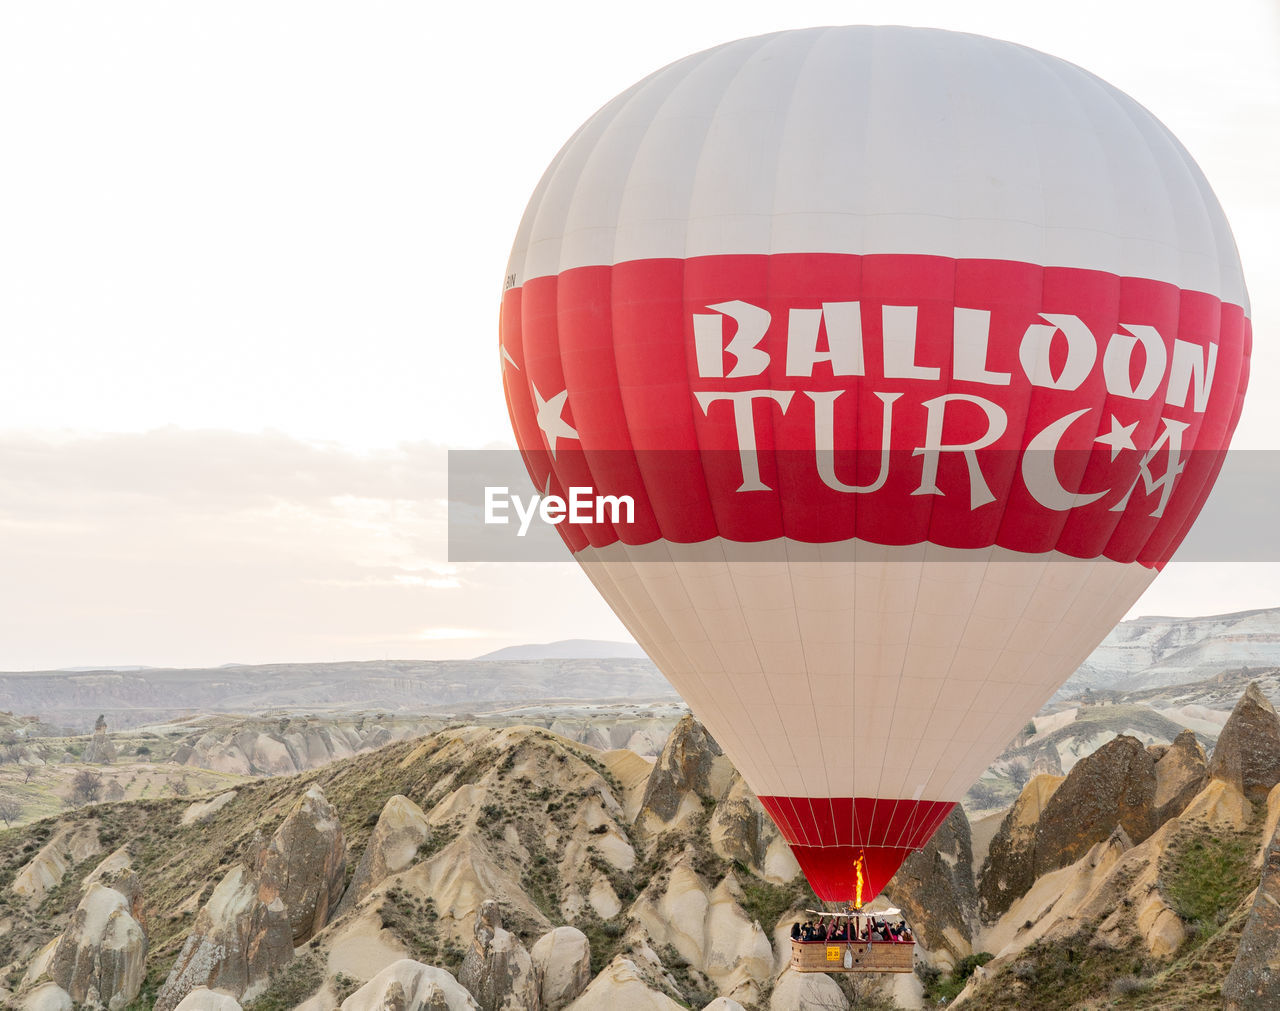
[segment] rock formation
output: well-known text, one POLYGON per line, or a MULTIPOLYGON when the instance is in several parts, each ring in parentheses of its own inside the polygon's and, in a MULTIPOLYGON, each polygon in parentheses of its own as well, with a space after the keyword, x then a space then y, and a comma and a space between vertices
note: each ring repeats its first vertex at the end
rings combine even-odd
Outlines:
POLYGON ((100 714, 96 721, 93 735, 80 758, 85 764, 97 764, 108 765, 114 763, 116 756, 116 751, 107 734, 107 727, 105 716, 100 714))
POLYGON ((922 938, 927 938, 935 956, 945 949, 952 966, 973 952, 972 943, 977 931, 977 896, 974 881, 970 827, 963 809, 957 806, 925 847, 908 856, 888 886, 887 892, 904 911, 907 919, 922 938))
POLYGON ((681 1011, 682 1006, 664 993, 654 978, 654 968, 637 958, 617 955, 592 981, 580 997, 569 1006, 569 1011, 600 1011, 604 1009, 616 1009, 628 1011, 681 1011))
MULTIPOLYGON (((979 889, 984 917, 991 919, 999 916, 1041 876, 1077 861, 1097 843, 1108 839, 1117 826, 1122 827, 1131 843, 1143 842, 1156 829, 1156 761, 1138 739, 1121 734, 1078 762, 1064 780, 1054 785, 1037 816, 1038 798, 1048 785, 1041 776, 1030 781, 992 841, 979 889)), ((1170 784, 1176 778, 1171 768, 1185 758, 1185 744, 1170 764, 1170 784)))
POLYGON ((147 936, 131 912, 136 891, 136 878, 128 874, 124 892, 98 882, 89 885, 55 951, 49 969, 49 975, 77 1004, 104 1005, 113 1011, 123 1008, 137 996, 146 974, 147 936))
POLYGON ((212 819, 222 808, 235 799, 237 793, 233 789, 217 795, 209 800, 193 802, 184 812, 181 823, 187 825, 206 822, 212 819))
MULTIPOLYGON (((538 1011, 694 1007, 728 1011, 846 1006, 847 982, 785 972, 788 927, 807 901, 778 854, 781 842, 751 793, 696 721, 683 720, 653 767, 631 753, 597 753, 536 727, 459 727, 307 774, 304 786, 255 781, 189 806, 170 800, 116 823, 119 809, 67 812, 56 822, 12 830, 11 863, 29 862, 15 880, 41 883, 40 898, 102 860, 81 883, 80 907, 11 901, 0 931, 13 954, 6 974, 15 1007, 37 995, 52 1008, 125 999, 114 936, 152 929, 152 970, 177 958, 156 1005, 161 1011, 246 1008, 270 988, 270 1000, 306 1011, 333 1011, 346 993, 345 1011, 468 1008, 538 1011), (346 845, 321 785, 365 842, 335 917, 346 845), (280 826, 270 839, 258 838, 228 874, 226 861, 256 824, 280 826), (147 879, 150 923, 134 910, 128 878, 135 873, 147 879), (593 980, 589 935, 614 956, 593 980), (98 859, 97 822, 119 850, 98 859), (280 996, 306 983, 310 997, 301 1003, 280 996), (460 966, 456 978, 422 963, 460 966)), ((1216 986, 1241 948, 1237 975, 1246 972, 1250 948, 1237 940, 1248 911, 1238 892, 1254 886, 1237 869, 1256 855, 1263 821, 1237 787, 1223 778, 1207 781, 1204 753, 1190 732, 1148 748, 1122 736, 1077 763, 1067 779, 1041 775, 1028 783, 992 841, 981 887, 990 922, 978 923, 971 871, 975 845, 985 848, 999 815, 981 837, 957 809, 922 852, 909 856, 879 902, 902 907, 921 940, 921 957, 945 970, 976 950, 996 952, 985 984, 1017 992, 1019 964, 1052 971, 1069 951, 1098 971, 1102 1002, 1115 971, 1161 987, 1186 969, 1190 934, 1199 929, 1195 960, 1214 958, 1216 986), (1194 915, 1179 873, 1186 856, 1219 845, 1234 859, 1230 918, 1194 915)), ((1265 946, 1274 891, 1263 892, 1247 935, 1258 938, 1246 995, 1256 1003, 1274 956, 1265 946)), ((902 975, 916 990, 876 995, 918 1007, 919 981, 902 975)), ((1280 821, 1279 784, 1268 799, 1267 836, 1280 821)), ((290 739, 306 722, 294 718, 276 732, 290 739)))
POLYGON ((1252 907, 1241 934, 1238 954, 1222 988, 1224 1011, 1252 1011, 1259 1008, 1280 1007, 1280 836, 1273 836, 1264 859, 1261 879, 1252 907))
POLYGON ((794 1011, 801 1008, 820 1008, 826 1011, 845 1011, 849 1006, 847 998, 830 976, 819 973, 798 973, 788 967, 779 978, 771 994, 769 1006, 770 1011, 794 1011))
POLYGON ((48 893, 59 884, 70 867, 101 852, 97 821, 92 821, 60 827, 43 847, 19 871, 10 887, 13 892, 34 904, 41 902, 48 893))
POLYGON ((81 882, 80 893, 82 898, 92 885, 102 885, 118 892, 127 900, 129 913, 146 930, 145 902, 142 881, 132 868, 132 861, 127 844, 114 851, 101 861, 81 882))
POLYGON ((1136 844, 1144 841, 1156 829, 1155 808, 1156 783, 1155 763, 1139 740, 1121 734, 1077 763, 1047 803, 1036 826, 1034 872, 1037 876, 1070 864, 1081 857, 1096 843, 1107 839, 1118 825, 1123 827, 1129 839, 1136 844))
POLYGON ((243 865, 234 866, 220 882, 198 914, 186 942, 157 997, 154 1011, 170 1011, 197 986, 223 989, 243 1000, 250 998, 265 988, 271 974, 284 967, 293 958, 293 933, 284 902, 272 888, 259 886, 258 876, 243 865))
POLYGON ((1156 824, 1160 825, 1177 816, 1203 788, 1207 780, 1207 764, 1205 752, 1192 730, 1184 730, 1174 740, 1156 759, 1155 766, 1156 786, 1154 802, 1156 824))
POLYGON ((1038 774, 1029 781, 1007 814, 989 845, 987 858, 983 865, 978 891, 983 919, 994 920, 1007 911, 1011 903, 1030 888, 1035 879, 1033 867, 1036 829, 1040 816, 1053 794, 1065 778, 1038 774))
POLYGON ((338 914, 357 904, 388 876, 405 869, 413 863, 421 846, 430 838, 432 830, 426 816, 418 806, 401 794, 390 798, 384 806, 355 871, 338 908, 338 914))
POLYGON ((1211 778, 1224 780, 1234 785, 1252 801, 1265 800, 1267 794, 1280 780, 1280 721, 1274 708, 1255 682, 1247 687, 1217 739, 1208 769, 1211 778))
POLYGON ((783 837, 740 775, 735 774, 729 789, 714 809, 708 827, 713 850, 726 861, 741 863, 766 880, 780 884, 792 880, 801 870, 783 837))
POLYGON ((543 935, 534 945, 530 954, 539 981, 539 997, 542 1011, 562 1011, 583 992, 590 980, 590 944, 585 934, 573 927, 561 926, 543 935))
POLYGON ((225 876, 200 911, 185 944, 157 998, 156 1011, 170 1009, 196 987, 220 988, 243 1000, 256 995, 267 984, 270 975, 290 961, 294 949, 322 929, 340 899, 345 869, 345 850, 340 822, 318 785, 309 788, 271 838, 225 876))
POLYGON ((342 1003, 340 1011, 478 1011, 479 1006, 465 988, 445 970, 428 966, 414 960, 402 959, 382 970, 342 1003))
POLYGON ((242 1006, 235 998, 223 991, 216 991, 203 987, 199 987, 190 992, 176 1007, 174 1011, 242 1011, 242 1006))
POLYGON ((672 732, 649 777, 634 827, 643 836, 682 826, 695 814, 701 812, 703 800, 714 801, 723 795, 735 772, 716 742, 692 716, 685 716, 672 732))
POLYGON ((20 1004, 15 1005, 23 1011, 72 1011, 73 1003, 69 995, 54 983, 46 982, 36 987, 25 995, 20 1004))
POLYGON ((1265 810, 1264 822, 1261 839, 1261 844, 1252 864, 1254 870, 1260 871, 1265 862, 1269 846, 1276 834, 1277 829, 1280 825, 1280 783, 1268 793, 1265 810))
POLYGON ((465 957, 457 979, 475 999, 482 1011, 540 1011, 540 992, 531 957, 518 938, 503 928, 500 908, 496 901, 486 899, 477 915, 473 932, 473 942, 465 957))
MULTIPOLYGON (((1252 806, 1232 784, 1214 780, 1180 813, 1135 847, 1120 826, 1073 864, 1038 877, 1026 893, 1014 901, 1006 913, 982 933, 981 945, 998 956, 986 966, 986 982, 976 980, 955 1005, 978 1008, 984 1006, 984 987, 1012 988, 1016 992, 1034 970, 1026 958, 1066 959, 1083 963, 1092 951, 1137 953, 1134 964, 1169 961, 1177 956, 1190 935, 1169 894, 1171 872, 1189 849, 1207 841, 1246 833, 1253 817, 1252 806)), ((1197 959, 1208 959, 1212 944, 1201 947, 1197 959)), ((1184 1006, 1173 1000, 1168 1006, 1184 1006)))
POLYGON ((628 914, 645 931, 659 951, 670 945, 686 964, 712 981, 721 993, 735 994, 742 988, 757 990, 773 974, 774 952, 768 932, 746 914, 739 904, 740 887, 732 872, 711 888, 693 868, 692 852, 686 851, 669 871, 649 883, 628 914))
POLYGON ((341 826, 334 810, 318 786, 312 786, 296 804, 258 859, 257 872, 263 888, 279 896, 287 911, 294 947, 303 944, 324 926, 342 897, 345 871, 345 848, 341 826))

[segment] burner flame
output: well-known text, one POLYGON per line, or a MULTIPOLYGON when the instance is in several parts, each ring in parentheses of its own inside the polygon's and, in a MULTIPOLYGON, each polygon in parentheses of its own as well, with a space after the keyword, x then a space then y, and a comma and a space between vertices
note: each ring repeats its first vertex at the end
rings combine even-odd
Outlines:
POLYGON ((862 905, 862 896, 864 880, 863 875, 863 865, 864 855, 860 853, 855 863, 856 879, 856 885, 855 908, 861 909, 862 905))

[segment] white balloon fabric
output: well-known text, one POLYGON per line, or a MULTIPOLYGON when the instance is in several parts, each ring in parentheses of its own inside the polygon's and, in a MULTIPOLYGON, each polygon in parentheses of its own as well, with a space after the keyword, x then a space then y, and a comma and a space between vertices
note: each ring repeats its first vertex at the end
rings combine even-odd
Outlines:
POLYGON ((633 519, 562 524, 561 535, 602 594, 732 759, 783 831, 820 898, 866 902, 882 889, 909 850, 923 845, 995 756, 1115 624, 1175 550, 1205 500, 1240 412, 1249 357, 1248 299, 1229 227, 1203 175, 1172 135, 1139 104, 1080 68, 1014 44, 945 31, 895 27, 833 27, 780 33, 726 44, 662 68, 605 106, 564 146, 535 191, 515 239, 502 301, 501 339, 506 397, 525 462, 539 490, 586 488, 635 501, 633 519))

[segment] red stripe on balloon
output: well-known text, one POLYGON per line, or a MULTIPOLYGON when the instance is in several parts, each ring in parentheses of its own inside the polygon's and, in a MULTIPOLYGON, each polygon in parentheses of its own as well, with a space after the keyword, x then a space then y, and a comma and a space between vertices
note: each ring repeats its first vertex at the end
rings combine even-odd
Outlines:
POLYGON ((869 902, 886 886, 910 852, 925 845, 956 805, 951 802, 874 798, 793 798, 778 796, 760 796, 760 802, 778 826, 820 899, 845 903, 856 899, 857 860, 863 859, 863 902, 869 902))
POLYGON ((701 542, 717 536, 744 543, 785 537, 812 544, 859 539, 891 546, 926 542, 957 548, 999 547, 1161 566, 1170 558, 1202 506, 1235 426, 1248 373, 1250 326, 1241 308, 1164 282, 1017 262, 902 255, 784 254, 651 260, 578 268, 506 291, 501 318, 503 346, 516 362, 504 372, 516 437, 538 489, 564 494, 575 485, 634 500, 635 522, 558 526, 571 551, 614 543, 701 542), (923 454, 931 402, 947 395, 941 441, 953 445, 982 437, 998 409, 1005 432, 976 454, 992 502, 975 502, 968 463, 961 453, 940 454, 934 495, 925 490, 923 454), (856 343, 862 361, 853 369, 820 359, 808 375, 793 375, 788 350, 822 310, 820 332, 808 358, 828 356, 840 307, 854 302, 856 343), (1139 460, 1171 425, 1179 429, 1186 466, 1161 514, 1139 476, 1139 460), (1195 382, 1182 404, 1167 403, 1176 340, 1217 357, 1206 403, 1195 405, 1195 382), (877 480, 887 399, 893 401, 889 476, 876 491, 857 493, 830 486, 817 467, 816 439, 829 423, 836 482, 865 488, 877 480), (743 324, 723 307, 745 303, 769 315, 764 336, 739 356, 725 350, 743 324), (1074 336, 1055 331, 1046 352, 1051 381, 1032 382, 1025 363, 1036 358, 1030 334, 1068 318, 1079 321, 1074 336), (1130 333, 1133 326, 1152 328, 1163 343, 1166 363, 1154 387, 1137 398, 1149 358, 1130 333), (990 326, 983 361, 957 361, 954 338, 958 309, 968 325, 990 326), (1060 423, 1053 468, 1033 481, 1022 466, 1026 449, 1060 423), (745 479, 740 451, 744 417, 754 438, 760 479, 756 490, 739 491, 745 479), (698 358, 694 316, 724 331, 717 354, 698 358), (1066 509, 1046 502, 1045 484, 1102 498, 1066 509), (1064 389, 1050 388, 1090 356, 1094 361, 1064 389), (904 333, 914 333, 914 352, 891 352, 904 333), (756 393, 749 417, 731 398, 756 393), (558 414, 543 406, 567 390, 558 414), (1111 344, 1138 348, 1116 358, 1111 344))

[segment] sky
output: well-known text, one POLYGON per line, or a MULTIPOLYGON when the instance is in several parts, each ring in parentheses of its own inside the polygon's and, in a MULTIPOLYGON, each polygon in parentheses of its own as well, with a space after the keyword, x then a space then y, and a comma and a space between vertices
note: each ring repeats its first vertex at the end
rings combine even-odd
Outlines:
MULTIPOLYGON (((0 350, 0 669, 471 656, 510 642, 627 636, 573 564, 449 565, 444 512, 446 450, 514 445, 502 400, 495 327, 504 266, 526 201, 548 161, 581 122, 620 90, 672 60, 733 38, 807 25, 865 22, 934 25, 1010 39, 1076 62, 1126 91, 1162 119, 1198 160, 1232 222, 1253 299, 1254 371, 1236 446, 1280 449, 1280 352, 1272 338, 1280 322, 1280 9, 1270 0, 1225 0, 1221 3, 819 2, 705 4, 661 0, 644 5, 399 3, 47 3, 0 6, 0 350)), ((1173 563, 1130 613, 1201 614, 1280 605, 1280 565, 1173 563)))

